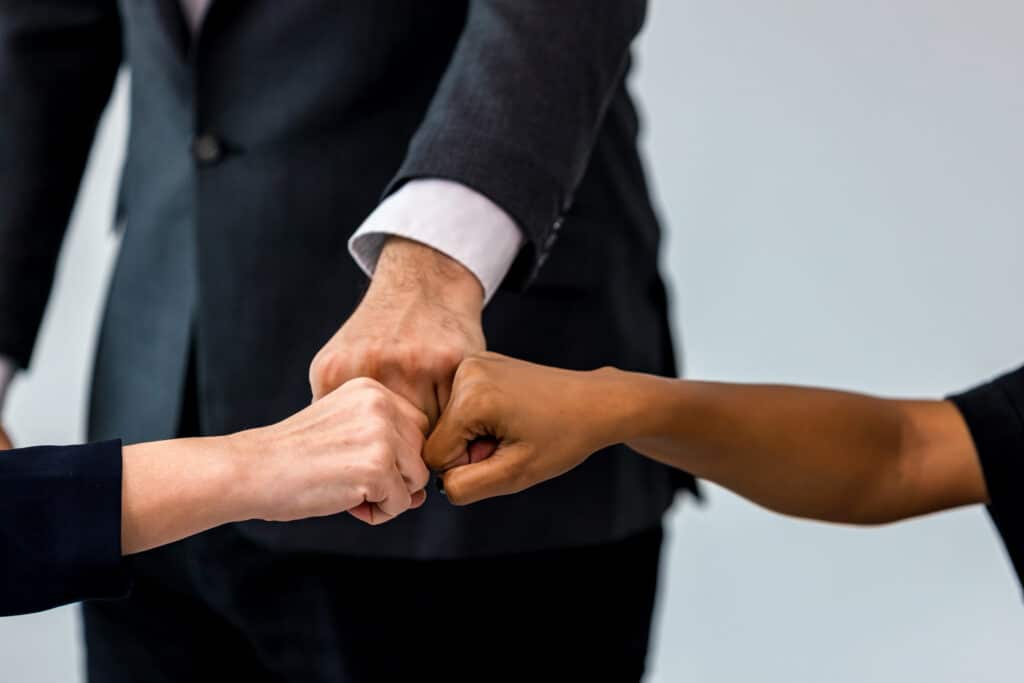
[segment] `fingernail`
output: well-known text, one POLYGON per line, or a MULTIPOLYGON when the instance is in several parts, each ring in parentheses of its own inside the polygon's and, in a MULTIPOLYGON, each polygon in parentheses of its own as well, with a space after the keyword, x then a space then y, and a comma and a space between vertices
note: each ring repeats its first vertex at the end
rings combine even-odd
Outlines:
POLYGON ((443 496, 447 497, 447 495, 444 486, 444 482, 443 477, 437 476, 439 477, 435 477, 435 486, 439 493, 443 496))

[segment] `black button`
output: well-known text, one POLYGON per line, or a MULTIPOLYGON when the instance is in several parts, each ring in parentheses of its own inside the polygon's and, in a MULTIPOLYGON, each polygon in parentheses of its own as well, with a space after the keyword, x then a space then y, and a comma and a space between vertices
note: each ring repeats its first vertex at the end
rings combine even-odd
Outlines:
POLYGON ((196 137, 193 143, 193 155, 197 162, 202 165, 210 165, 218 162, 224 157, 224 150, 223 145, 217 137, 211 134, 203 134, 196 137))

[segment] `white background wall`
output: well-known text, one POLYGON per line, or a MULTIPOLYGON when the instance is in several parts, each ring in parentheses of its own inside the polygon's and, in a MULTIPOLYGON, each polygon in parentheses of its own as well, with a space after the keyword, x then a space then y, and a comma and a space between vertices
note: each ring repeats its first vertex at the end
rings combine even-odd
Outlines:
MULTIPOLYGON (((1020 292, 1024 290, 1024 138, 1020 131, 1024 115, 1024 6, 1016 0, 906 0, 878 2, 655 0, 634 83, 646 108, 649 163, 669 236, 664 265, 674 284, 676 325, 686 348, 688 373, 699 378, 819 383, 889 395, 940 395, 1024 361, 1024 327, 1020 292)), ((880 530, 856 530, 785 520, 714 488, 706 510, 685 503, 672 517, 651 681, 917 682, 951 683, 1019 680, 1024 670, 1024 617, 1018 588, 983 511, 967 510, 880 530)), ((81 437, 86 377, 101 294, 115 246, 109 234, 114 177, 121 160, 126 112, 122 90, 110 112, 76 214, 34 369, 17 385, 6 417, 20 443, 71 442, 81 437)), ((0 621, 0 681, 53 683, 78 680, 79 647, 73 609, 0 621)))

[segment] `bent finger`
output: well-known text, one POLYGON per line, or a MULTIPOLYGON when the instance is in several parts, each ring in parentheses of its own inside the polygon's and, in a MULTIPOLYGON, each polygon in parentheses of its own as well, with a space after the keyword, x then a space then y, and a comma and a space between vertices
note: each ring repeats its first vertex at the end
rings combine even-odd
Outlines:
POLYGON ((490 457, 474 463, 449 469, 443 476, 443 487, 445 494, 451 503, 457 505, 466 505, 497 496, 514 494, 542 481, 543 477, 537 474, 533 474, 529 466, 532 449, 524 444, 516 444, 508 446, 501 447, 490 457))

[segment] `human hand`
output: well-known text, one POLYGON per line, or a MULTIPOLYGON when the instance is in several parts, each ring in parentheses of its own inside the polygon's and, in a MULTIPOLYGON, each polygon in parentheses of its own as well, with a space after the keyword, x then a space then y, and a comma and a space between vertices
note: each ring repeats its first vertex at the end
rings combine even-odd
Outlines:
POLYGON ((1 426, 0 429, 0 451, 4 450, 8 450, 12 448, 12 443, 10 439, 7 434, 1 426))
POLYGON ((347 511, 368 524, 380 524, 424 503, 429 475, 421 456, 427 418, 407 401, 370 378, 359 378, 349 381, 298 414, 269 427, 251 430, 227 437, 235 442, 242 497, 250 513, 245 517, 273 521, 287 521, 347 511))
POLYGON ((617 442, 617 409, 622 401, 614 370, 578 372, 545 367, 492 353, 485 353, 464 360, 456 373, 450 402, 425 447, 424 460, 432 469, 444 471, 443 482, 445 493, 452 504, 463 505, 487 498, 515 493, 565 473, 582 463, 595 451, 617 442), (497 443, 492 456, 489 448, 478 448, 479 439, 494 439, 497 443))
POLYGON ((310 368, 310 383, 313 399, 317 400, 353 377, 372 377, 411 402, 428 416, 430 425, 434 425, 447 402, 455 370, 464 358, 485 348, 481 319, 484 290, 474 275, 455 260, 420 243, 393 237, 383 248, 368 292, 359 307, 315 357, 310 368))

